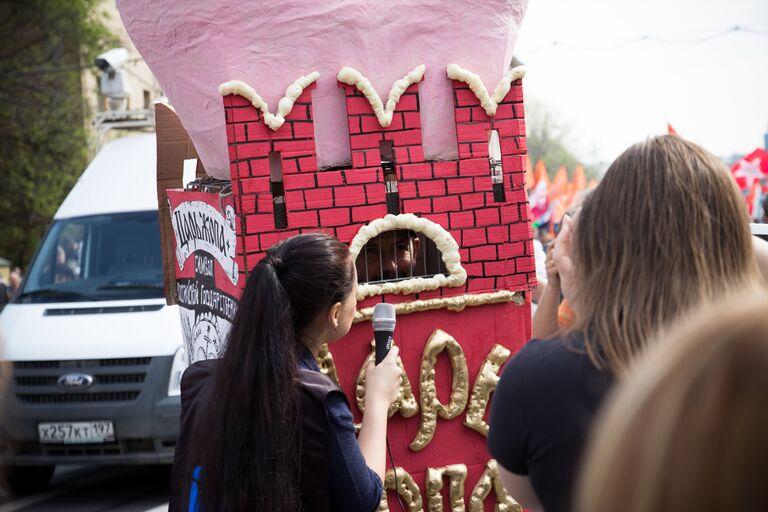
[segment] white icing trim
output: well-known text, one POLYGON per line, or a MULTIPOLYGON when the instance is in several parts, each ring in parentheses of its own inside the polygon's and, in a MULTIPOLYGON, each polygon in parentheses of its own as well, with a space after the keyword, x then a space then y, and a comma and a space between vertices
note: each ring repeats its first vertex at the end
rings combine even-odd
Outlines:
MULTIPOLYGON (((454 312, 461 312, 467 307, 474 307, 508 302, 512 302, 519 307, 526 304, 522 292, 514 292, 507 290, 499 290, 501 291, 476 294, 466 294, 458 296, 418 300, 394 304, 397 317, 405 315, 426 311, 441 309, 447 309, 454 312)), ((358 323, 371 320, 373 315, 373 307, 367 307, 356 311, 353 322, 358 323)))
POLYGON ((370 104, 374 112, 381 127, 388 127, 392 121, 393 113, 400 98, 407 88, 414 83, 421 81, 426 69, 424 65, 419 65, 401 79, 394 82, 388 96, 385 108, 378 94, 368 79, 357 70, 350 67, 344 67, 337 73, 337 80, 348 85, 355 86, 366 98, 370 104))
POLYGON ((508 71, 497 85, 493 92, 493 96, 490 96, 479 75, 463 68, 454 63, 448 65, 446 70, 449 78, 466 83, 481 103, 482 107, 488 116, 493 117, 496 113, 498 105, 504 98, 510 90, 512 82, 523 77, 527 69, 523 66, 518 66, 508 71))
POLYGON ((290 113, 295 102, 305 89, 319 78, 319 73, 316 71, 300 77, 287 87, 285 94, 279 101, 276 114, 269 113, 267 104, 259 94, 250 86, 244 82, 235 80, 222 83, 219 87, 219 92, 223 97, 232 94, 241 96, 251 101, 254 107, 260 110, 263 115, 264 123, 271 129, 275 131, 281 127, 285 121, 285 117, 290 113))
POLYGON ((445 286, 454 287, 463 285, 466 281, 467 273, 461 264, 459 246, 450 233, 441 226, 427 219, 410 214, 390 215, 374 220, 360 229, 350 244, 350 253, 355 260, 366 243, 383 232, 399 229, 407 229, 422 233, 433 241, 440 252, 449 275, 439 274, 428 278, 416 277, 400 281, 378 284, 371 284, 365 283, 358 286, 357 299, 361 300, 370 296, 386 294, 411 294, 438 289, 445 286))

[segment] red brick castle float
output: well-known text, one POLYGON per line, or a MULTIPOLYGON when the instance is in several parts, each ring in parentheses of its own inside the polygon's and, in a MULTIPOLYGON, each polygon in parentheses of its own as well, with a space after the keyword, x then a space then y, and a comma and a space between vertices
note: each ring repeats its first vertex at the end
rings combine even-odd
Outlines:
POLYGON ((490 0, 483 2, 424 0, 347 0, 337 3, 279 0, 269 2, 210 0, 118 0, 123 23, 179 114, 177 120, 167 108, 158 110, 158 151, 161 218, 170 243, 165 252, 169 296, 179 303, 189 361, 220 356, 225 347, 227 332, 248 273, 273 243, 298 233, 318 231, 333 233, 366 263, 375 240, 402 232, 418 234, 425 271, 389 279, 366 276, 359 287, 356 321, 346 339, 321 352, 319 366, 345 389, 356 421, 360 421, 365 385, 361 372, 372 353, 371 315, 374 304, 385 300, 398 308, 394 342, 399 345, 404 379, 399 400, 391 407, 388 436, 398 476, 389 467, 380 511, 395 507, 397 491, 410 511, 520 510, 496 477, 497 466, 486 450, 487 414, 500 369, 530 336, 529 289, 536 284, 528 203, 524 187, 525 132, 521 69, 508 70, 527 0, 490 0), (205 174, 219 181, 201 180, 184 189, 163 168, 181 175, 181 161, 199 156, 198 178, 205 174), (168 118, 188 137, 166 137, 159 121, 168 118), (376 90, 395 81, 387 98, 380 97, 376 90), (426 270, 434 255, 440 265, 426 270), (484 85, 498 82, 498 86, 489 93, 484 85))
MULTIPOLYGON (((466 499, 470 510, 492 509, 491 502, 504 511, 514 507, 495 477, 495 466, 485 450, 487 405, 500 367, 530 336, 530 310, 521 293, 536 285, 528 204, 524 186, 525 130, 521 79, 516 79, 491 118, 467 84, 453 79, 454 101, 459 160, 426 162, 422 148, 418 82, 408 86, 395 106, 390 126, 382 128, 368 99, 353 85, 339 83, 345 94, 352 155, 352 167, 319 170, 316 165, 311 85, 302 91, 282 125, 274 131, 264 123, 264 114, 246 97, 227 93, 224 102, 234 204, 238 213, 237 258, 243 274, 263 257, 265 250, 280 239, 303 232, 325 231, 350 244, 363 228, 388 218, 391 228, 414 228, 412 216, 442 228, 455 243, 465 278, 455 280, 461 284, 413 293, 376 293, 375 285, 361 286, 360 295, 373 295, 359 302, 358 321, 344 342, 332 347, 321 367, 336 377, 352 403, 360 404, 359 371, 371 353, 372 332, 368 322, 373 304, 383 301, 399 304, 396 336, 406 377, 402 397, 389 424, 389 439, 398 468, 398 490, 415 510, 441 510, 443 478, 453 479, 447 496, 452 510, 461 509, 466 499), (492 175, 488 135, 495 129, 500 139, 502 178, 492 175), (386 160, 382 166, 382 141, 391 141, 395 176, 388 176, 386 160), (386 202, 392 181, 396 181, 397 204, 386 202), (496 498, 483 507, 490 490, 495 490, 496 498), (276 205, 286 207, 281 227, 280 212, 276 205), (275 177, 276 158, 282 175, 275 177), (398 224, 400 216, 411 223, 398 224)), ((386 487, 395 488, 390 471, 386 487)), ((407 285, 408 279, 388 286, 407 285)))

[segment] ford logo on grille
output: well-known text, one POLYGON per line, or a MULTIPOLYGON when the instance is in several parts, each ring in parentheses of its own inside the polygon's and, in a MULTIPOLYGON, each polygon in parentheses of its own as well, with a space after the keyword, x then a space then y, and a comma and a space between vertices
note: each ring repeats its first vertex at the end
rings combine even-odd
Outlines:
POLYGON ((70 373, 61 376, 58 380, 58 385, 66 389, 75 390, 84 389, 89 387, 93 384, 94 380, 93 376, 82 373, 70 373))

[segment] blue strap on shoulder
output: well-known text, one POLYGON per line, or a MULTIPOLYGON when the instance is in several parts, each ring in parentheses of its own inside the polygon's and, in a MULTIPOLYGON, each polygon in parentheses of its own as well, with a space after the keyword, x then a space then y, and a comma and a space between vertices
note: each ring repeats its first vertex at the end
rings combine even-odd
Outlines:
POLYGON ((191 489, 190 493, 189 502, 188 512, 200 512, 198 500, 199 486, 199 480, 201 468, 200 466, 196 466, 193 471, 191 489))

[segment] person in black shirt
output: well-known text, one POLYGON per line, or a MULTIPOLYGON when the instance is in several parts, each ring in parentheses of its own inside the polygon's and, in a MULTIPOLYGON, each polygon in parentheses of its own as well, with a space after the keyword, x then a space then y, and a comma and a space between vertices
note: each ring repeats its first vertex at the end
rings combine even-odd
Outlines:
POLYGON ((578 331, 569 335, 549 340, 531 340, 508 364, 494 394, 489 442, 491 451, 501 467, 516 475, 526 475, 535 490, 527 499, 512 489, 508 489, 516 500, 535 510, 569 510, 568 501, 573 485, 573 470, 577 463, 595 413, 613 381, 611 373, 598 369, 584 355, 583 337, 578 331))
POLYGON ((569 511, 583 447, 593 419, 614 379, 621 378, 655 332, 691 310, 703 300, 717 297, 729 290, 758 278, 745 204, 729 172, 718 159, 701 148, 677 136, 661 136, 633 146, 617 158, 575 219, 565 218, 553 254, 564 294, 577 318, 570 331, 548 341, 532 340, 509 362, 502 375, 494 397, 490 418, 489 449, 499 463, 500 478, 511 495, 526 508, 551 512, 569 511))

